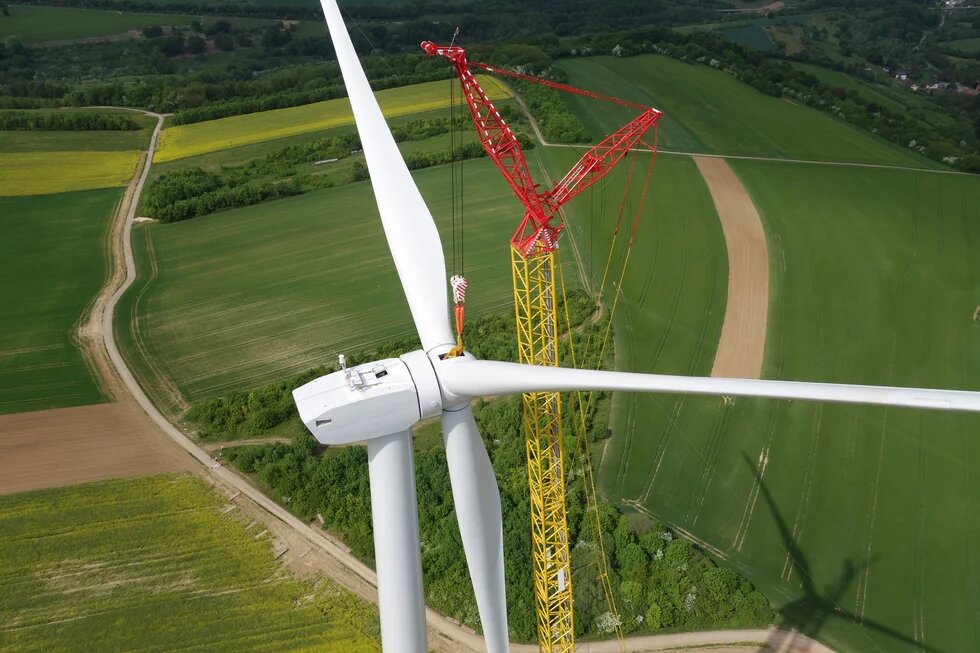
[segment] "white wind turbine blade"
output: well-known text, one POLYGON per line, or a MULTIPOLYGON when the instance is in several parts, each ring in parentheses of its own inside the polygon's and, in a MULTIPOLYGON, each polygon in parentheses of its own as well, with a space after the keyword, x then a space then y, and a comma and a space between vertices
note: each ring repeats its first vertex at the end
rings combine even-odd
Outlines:
POLYGON ((508 632, 504 575, 502 520, 499 491, 489 457, 483 443, 468 401, 462 409, 442 412, 442 425, 455 509, 468 567, 479 611, 487 651, 492 653, 508 650, 508 632))
POLYGON ((454 341, 449 325, 447 283, 445 261, 439 235, 431 215, 397 147, 360 64, 335 0, 320 0, 352 107, 385 233, 423 348, 427 352, 440 345, 453 345, 454 341))
POLYGON ((455 359, 441 362, 436 369, 446 394, 460 398, 467 397, 545 391, 564 391, 585 390, 650 392, 794 399, 810 401, 886 405, 953 411, 980 412, 980 392, 805 382, 676 376, 573 369, 479 360, 455 359))
POLYGON ((413 452, 413 439, 410 430, 368 440, 367 444, 373 527, 382 645, 386 651, 401 651, 420 653, 427 651, 426 627, 421 568, 421 559, 413 452))
MULTIPOLYGON (((429 211, 402 158, 360 65, 335 0, 320 0, 348 92, 388 243, 424 349, 428 353, 442 345, 452 345, 454 341, 449 327, 445 261, 438 233, 429 211)), ((499 493, 491 465, 467 401, 462 409, 444 411, 442 420, 455 507, 488 651, 506 651, 508 647, 502 537, 502 524, 499 493)), ((383 636, 386 621, 398 628, 411 628, 387 614, 398 607, 381 605, 383 636)), ((386 640, 386 650, 414 650, 414 643, 386 640)), ((418 547, 417 528, 414 541, 408 528, 398 546, 418 547)), ((403 597, 407 604, 421 603, 412 591, 412 597, 403 597)), ((375 528, 377 552, 380 529, 375 528)))

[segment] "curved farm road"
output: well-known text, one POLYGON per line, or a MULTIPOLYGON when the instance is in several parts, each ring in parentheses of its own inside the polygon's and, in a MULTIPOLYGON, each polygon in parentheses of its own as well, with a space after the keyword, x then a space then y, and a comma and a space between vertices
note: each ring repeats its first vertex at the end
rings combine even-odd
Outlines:
MULTIPOLYGON (((136 274, 130 239, 136 204, 150 165, 163 117, 158 115, 159 122, 141 174, 127 192, 127 200, 112 229, 113 274, 93 306, 90 317, 80 329, 79 338, 86 346, 107 393, 117 400, 110 405, 124 406, 128 413, 143 422, 140 429, 166 450, 165 455, 180 468, 195 470, 230 499, 225 511, 238 510, 266 529, 256 536, 270 535, 281 559, 297 573, 321 572, 366 599, 377 602, 375 573, 352 555, 347 548, 324 531, 297 518, 250 484, 248 480, 214 461, 209 454, 168 421, 144 393, 119 352, 112 328, 113 314, 120 297, 134 281, 136 274)), ((773 650, 795 652, 829 653, 829 649, 797 633, 774 629, 701 632, 639 637, 626 640, 626 650, 640 652, 678 649, 707 652, 773 650)), ((430 647, 439 651, 484 651, 483 637, 427 607, 430 647)), ((589 653, 613 653, 621 650, 618 641, 580 642, 577 649, 589 653)), ((511 650, 521 653, 536 653, 537 646, 513 644, 511 650)))
POLYGON ((722 158, 693 156, 694 160, 708 187, 722 226, 727 248, 729 273, 726 311, 717 351, 711 375, 717 377, 758 379, 761 375, 767 326, 769 291, 769 261, 765 233, 758 213, 748 193, 726 161, 722 158))

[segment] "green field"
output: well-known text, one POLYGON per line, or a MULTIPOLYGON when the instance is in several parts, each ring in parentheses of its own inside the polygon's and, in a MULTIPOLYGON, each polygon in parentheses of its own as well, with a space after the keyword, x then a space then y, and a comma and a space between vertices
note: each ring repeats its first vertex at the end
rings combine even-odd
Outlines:
MULTIPOLYGON (((743 400, 619 395, 614 402, 613 433, 600 467, 600 483, 606 495, 684 530, 718 559, 745 574, 776 604, 784 624, 801 629, 841 651, 978 650, 980 635, 974 628, 980 580, 972 558, 980 527, 973 515, 980 488, 980 451, 971 441, 980 431, 980 418, 918 411, 743 400)), ((980 177, 921 172, 749 161, 731 161, 759 208, 766 228, 771 259, 771 302, 764 377, 775 378, 980 389, 980 325, 973 321, 980 268, 974 252, 980 239, 980 177)), ((637 245, 646 251, 622 287, 622 304, 629 308, 616 323, 617 364, 621 369, 703 375, 710 371, 724 300, 706 281, 726 266, 724 248, 713 243, 708 210, 699 211, 696 171, 685 158, 660 157, 652 191, 659 202, 649 231, 641 230, 637 245)), ((685 68, 684 86, 665 78, 659 66, 611 60, 601 66, 587 59, 568 64, 574 83, 618 96, 653 87, 662 106, 675 109, 687 132, 665 126, 661 145, 695 134, 707 150, 764 156, 849 157, 905 164, 912 157, 845 125, 760 94, 708 69, 685 68), (714 95, 697 95, 698 77, 717 81, 714 95), (731 123, 707 119, 715 111, 743 116, 731 123), (784 119, 796 115, 796 136, 784 119)), ((611 130, 614 118, 579 108, 581 118, 611 130)), ((591 227, 585 241, 599 241, 611 226, 591 227)), ((587 223, 587 211, 572 210, 569 221, 587 223)))
POLYGON ((200 17, 186 15, 138 13, 119 11, 108 11, 78 8, 17 5, 10 4, 9 8, 10 16, 0 17, 0 41, 13 36, 24 43, 28 43, 114 36, 130 30, 140 30, 148 26, 186 26, 200 17))
MULTIPOLYGON (((347 98, 343 98, 289 108, 236 116, 198 123, 168 127, 162 133, 159 147, 153 159, 156 164, 183 158, 296 135, 353 125, 353 118, 347 98)), ((377 93, 378 100, 386 116, 395 117, 432 111, 449 106, 449 95, 444 82, 430 82, 384 90, 377 93)), ((501 99, 507 97, 505 90, 490 78, 481 75, 480 80, 491 99, 501 99)))
POLYGON ((137 151, 74 151, 32 151, 0 153, 0 197, 39 195, 104 188, 126 186, 134 175, 139 155, 137 151))
POLYGON ((980 38, 970 38, 964 39, 944 42, 942 45, 947 46, 956 50, 963 52, 974 54, 980 53, 980 38))
MULTIPOLYGON (((841 650, 917 650, 905 641, 925 632, 925 642, 942 650, 974 650, 978 643, 967 613, 980 597, 980 578, 971 570, 970 550, 980 531, 971 516, 980 459, 970 441, 980 426, 980 418, 922 412, 738 400, 734 408, 711 398, 620 397, 614 428, 617 435, 601 468, 602 485, 611 496, 638 501, 646 510, 689 531, 756 583, 784 612, 785 620, 841 650), (783 520, 806 567, 793 568, 777 522, 783 520), (764 468, 764 487, 777 499, 771 512, 747 461, 764 468), (877 632, 872 621, 897 631, 898 637, 877 632)), ((980 372, 969 362, 980 358, 980 328, 972 320, 980 269, 970 258, 971 244, 980 240, 980 183, 974 178, 873 170, 859 172, 822 167, 739 162, 734 165, 756 201, 769 233, 774 281, 764 376, 776 378, 980 389, 980 372)), ((684 367, 653 361, 649 353, 669 325, 638 334, 639 347, 616 350, 626 368, 684 373, 684 367)), ((688 357, 693 372, 706 372, 711 364, 688 357)), ((666 310, 663 300, 649 309, 655 314, 666 310)))
MULTIPOLYGON (((725 73, 702 65, 692 65, 662 56, 648 55, 621 59, 610 57, 584 58, 560 61, 560 66, 569 73, 570 84, 602 93, 655 106, 665 112, 660 131, 660 146, 663 150, 811 160, 859 162, 934 168, 940 165, 816 110, 765 95, 725 73)), ((568 102, 596 136, 624 124, 635 115, 635 111, 574 96, 568 102)))
POLYGON ((235 511, 224 515, 226 500, 195 477, 170 475, 83 485, 0 497, 0 650, 59 651, 79 650, 316 651, 354 653, 380 650, 376 609, 327 579, 298 581, 275 560, 269 540, 235 511))
POLYGON ((897 93, 893 89, 885 90, 855 78, 845 73, 815 65, 796 62, 792 62, 792 67, 810 74, 826 85, 833 86, 856 92, 859 96, 868 101, 875 102, 889 111, 898 112, 906 110, 906 103, 915 98, 906 91, 896 91, 902 94, 902 102, 898 100, 888 92, 897 93))
MULTIPOLYGON (((117 332, 130 363, 153 396, 173 408, 176 403, 162 378, 171 378, 186 400, 195 401, 268 382, 336 359, 336 355, 414 331, 388 251, 369 184, 357 183, 169 225, 142 226, 134 231, 134 247, 140 278, 119 304, 117 332), (135 318, 135 335, 127 326, 135 318)), ((465 163, 467 245, 465 272, 470 282, 468 296, 471 315, 509 309, 512 304, 508 242, 520 215, 507 187, 486 159, 465 163)), ((448 244, 450 220, 449 167, 436 167, 415 174, 448 244)))
POLYGON ((120 190, 98 190, 34 197, 0 198, 0 277, 6 280, 0 293, 0 370, 0 414, 102 402, 102 396, 73 340, 74 326, 105 280, 106 262, 102 247, 109 217, 120 198, 120 190))
POLYGON ((134 130, 88 130, 66 131, 0 130, 0 153, 22 152, 102 151, 130 151, 147 149, 156 121, 155 117, 129 112, 123 113, 136 121, 142 128, 134 130))

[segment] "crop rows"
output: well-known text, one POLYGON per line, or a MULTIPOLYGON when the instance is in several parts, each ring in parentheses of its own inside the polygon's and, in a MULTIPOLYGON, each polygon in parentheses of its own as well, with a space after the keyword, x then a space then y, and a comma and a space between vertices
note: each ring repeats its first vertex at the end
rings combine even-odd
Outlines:
POLYGON ((102 248, 108 219, 119 198, 119 190, 96 190, 34 197, 0 198, 0 232, 4 233, 0 251, 0 277, 14 281, 0 286, 0 351, 0 414, 95 403, 102 397, 73 339, 74 327, 104 281, 105 259, 102 248))
MULTIPOLYGON (((362 349, 390 338, 411 335, 413 328, 378 219, 369 184, 358 183, 170 225, 143 226, 134 233, 134 246, 141 276, 120 307, 121 314, 133 315, 136 334, 127 328, 120 336, 128 355, 156 397, 172 394, 155 378, 154 368, 171 379, 190 402, 273 381, 334 360, 339 352, 362 349)), ((467 207, 466 274, 470 280, 469 315, 508 310, 512 306, 508 240, 520 216, 516 204, 488 161, 467 162, 467 207), (501 210, 512 203, 514 211, 501 210)), ((449 227, 448 168, 432 168, 416 174, 448 245, 449 227)))
POLYGON ((81 643, 102 651, 141 650, 316 650, 354 652, 378 650, 376 612, 330 581, 300 582, 279 567, 261 530, 219 510, 224 500, 195 477, 167 475, 140 479, 115 481, 0 497, 0 629, 0 648, 7 650, 44 651, 73 649, 81 643))
POLYGON ((123 186, 127 185, 134 174, 139 155, 136 151, 44 151, 38 152, 0 152, 0 197, 38 195, 123 186))

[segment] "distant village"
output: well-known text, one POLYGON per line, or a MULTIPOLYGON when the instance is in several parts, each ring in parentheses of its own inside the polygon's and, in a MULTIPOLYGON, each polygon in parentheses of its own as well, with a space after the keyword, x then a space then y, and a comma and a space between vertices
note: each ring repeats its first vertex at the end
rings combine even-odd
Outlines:
MULTIPOLYGON (((886 66, 882 70, 906 87, 915 92, 923 91, 929 94, 956 93, 970 97, 980 95, 980 79, 971 86, 962 84, 958 82, 936 81, 923 85, 918 84, 913 81, 909 72, 903 69, 893 69, 886 66)), ((963 2, 961 0, 947 0, 947 4, 963 2)), ((866 68, 866 71, 871 72, 871 68, 866 68)))

